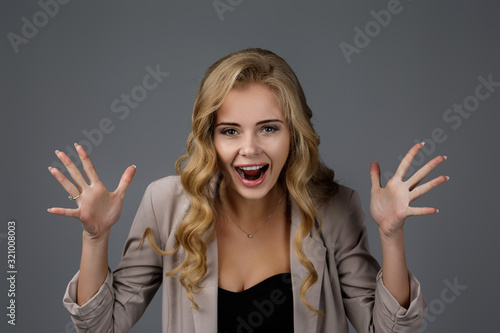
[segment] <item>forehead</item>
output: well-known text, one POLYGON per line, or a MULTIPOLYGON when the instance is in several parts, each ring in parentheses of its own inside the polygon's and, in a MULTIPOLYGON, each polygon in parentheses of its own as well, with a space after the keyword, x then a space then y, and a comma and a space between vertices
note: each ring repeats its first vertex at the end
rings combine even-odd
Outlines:
POLYGON ((226 97, 223 104, 216 112, 216 122, 221 122, 229 121, 238 123, 248 121, 255 120, 260 121, 266 119, 278 119, 283 120, 284 116, 280 106, 276 99, 274 94, 271 89, 259 84, 251 84, 242 88, 233 88, 226 97))

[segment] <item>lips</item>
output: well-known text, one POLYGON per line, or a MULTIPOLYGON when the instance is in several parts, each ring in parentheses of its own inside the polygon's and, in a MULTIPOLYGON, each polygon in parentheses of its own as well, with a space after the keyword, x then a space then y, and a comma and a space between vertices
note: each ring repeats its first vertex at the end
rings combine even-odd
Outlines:
POLYGON ((236 172, 237 171, 241 178, 252 181, 254 181, 260 178, 267 170, 269 166, 267 163, 266 165, 262 165, 258 166, 259 165, 249 166, 239 167, 235 167, 236 172))
POLYGON ((234 168, 241 181, 245 186, 254 187, 260 185, 264 180, 268 169, 270 164, 262 164, 246 165, 235 166, 234 168))

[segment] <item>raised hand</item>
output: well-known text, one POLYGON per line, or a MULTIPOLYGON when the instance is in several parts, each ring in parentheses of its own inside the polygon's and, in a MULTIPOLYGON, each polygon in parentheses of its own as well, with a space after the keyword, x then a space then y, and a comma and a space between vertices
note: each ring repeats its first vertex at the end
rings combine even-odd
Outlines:
POLYGON ((55 177, 77 204, 78 208, 74 209, 54 207, 47 210, 53 214, 77 218, 81 221, 84 229, 91 238, 98 238, 108 233, 110 229, 118 220, 121 214, 123 202, 127 188, 131 182, 135 174, 136 168, 134 165, 127 168, 123 174, 117 188, 114 192, 108 192, 106 188, 99 178, 93 165, 87 153, 83 147, 75 143, 75 147, 81 161, 89 183, 87 183, 78 169, 68 156, 64 152, 56 151, 56 155, 66 167, 76 186, 70 181, 56 168, 49 167, 49 171, 55 177))
POLYGON ((437 156, 426 164, 416 172, 408 180, 403 181, 414 158, 423 145, 423 143, 418 143, 411 148, 401 162, 395 174, 388 182, 385 188, 381 187, 380 178, 380 165, 376 162, 372 162, 370 168, 370 175, 372 184, 371 193, 370 213, 372 217, 378 225, 381 232, 386 236, 390 237, 402 231, 405 219, 409 216, 434 214, 438 212, 437 208, 427 207, 409 207, 415 200, 432 189, 443 183, 449 179, 449 177, 441 176, 435 178, 421 185, 417 186, 429 173, 433 169, 445 160, 447 156, 437 156))

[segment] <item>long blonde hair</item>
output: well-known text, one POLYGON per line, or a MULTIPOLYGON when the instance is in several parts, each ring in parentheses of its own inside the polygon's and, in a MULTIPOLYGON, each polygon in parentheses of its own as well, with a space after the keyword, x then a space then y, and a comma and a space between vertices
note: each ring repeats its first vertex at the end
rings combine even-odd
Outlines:
POLYGON ((314 227, 316 215, 315 203, 319 202, 324 198, 333 196, 337 189, 337 184, 334 180, 334 172, 321 162, 318 150, 319 138, 311 123, 312 112, 308 106, 301 86, 291 67, 280 57, 270 51, 257 48, 251 48, 227 55, 209 67, 201 83, 194 105, 192 120, 192 130, 186 143, 187 153, 176 161, 176 171, 181 177, 181 182, 190 201, 191 205, 175 233, 176 245, 170 251, 163 251, 154 242, 152 232, 148 227, 143 236, 141 242, 147 237, 154 250, 163 255, 173 254, 182 247, 185 252, 185 261, 165 275, 172 276, 179 272, 178 278, 194 308, 199 309, 193 295, 199 293, 203 287, 197 284, 207 273, 207 262, 206 255, 207 245, 214 237, 217 212, 215 194, 209 183, 220 173, 217 164, 217 156, 213 141, 215 113, 221 106, 230 90, 254 83, 262 84, 272 91, 283 111, 290 130, 291 137, 290 152, 280 179, 289 196, 297 205, 301 215, 301 222, 293 242, 295 254, 299 261, 309 273, 300 286, 300 296, 307 308, 317 314, 323 315, 323 312, 311 306, 305 298, 306 292, 318 279, 318 275, 312 263, 303 252, 302 243, 314 227), (206 232, 210 232, 209 237, 204 239, 206 232))

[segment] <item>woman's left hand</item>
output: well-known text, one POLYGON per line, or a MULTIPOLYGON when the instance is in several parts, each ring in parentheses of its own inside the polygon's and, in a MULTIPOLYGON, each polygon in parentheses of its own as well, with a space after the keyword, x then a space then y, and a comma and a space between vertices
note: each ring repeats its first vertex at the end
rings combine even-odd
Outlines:
POLYGON ((421 185, 417 186, 427 175, 433 169, 445 160, 447 156, 437 156, 426 164, 416 172, 407 180, 403 181, 415 156, 424 144, 418 143, 412 147, 401 162, 395 174, 388 182, 385 188, 381 187, 380 178, 380 165, 376 162, 372 162, 370 168, 370 175, 372 184, 371 193, 370 213, 372 217, 378 225, 381 233, 388 237, 392 237, 398 234, 402 233, 405 219, 409 216, 424 215, 433 214, 438 212, 437 208, 425 207, 409 207, 415 200, 432 189, 443 183, 449 179, 449 177, 441 176, 435 178, 421 185))

